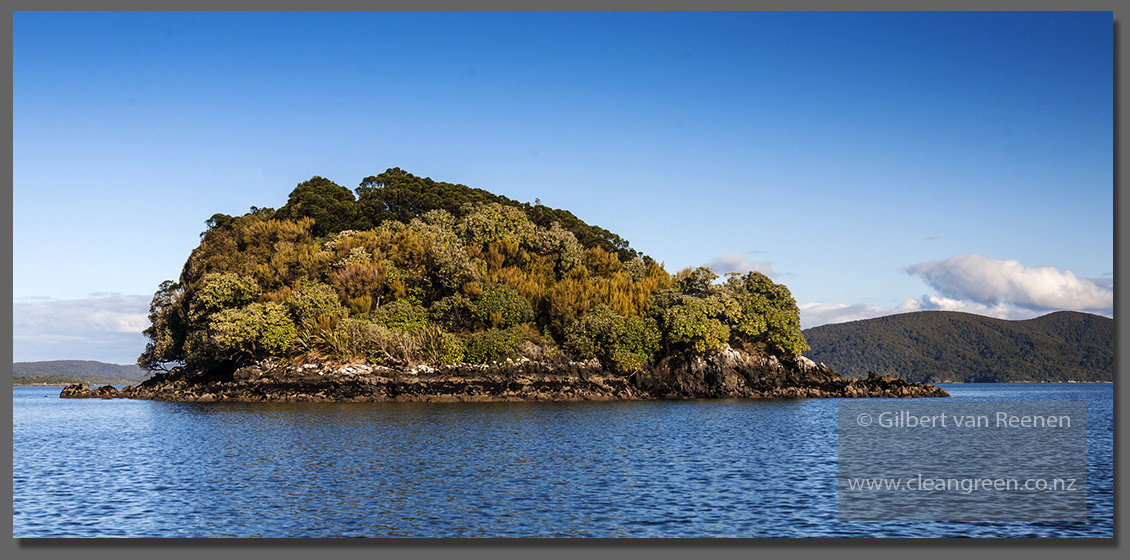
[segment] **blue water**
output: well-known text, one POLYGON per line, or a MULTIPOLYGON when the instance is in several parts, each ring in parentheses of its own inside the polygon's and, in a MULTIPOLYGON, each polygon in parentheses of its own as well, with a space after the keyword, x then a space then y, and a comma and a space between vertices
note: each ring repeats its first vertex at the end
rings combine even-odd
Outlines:
POLYGON ((755 401, 750 400, 586 403, 339 403, 198 404, 124 400, 58 399, 59 387, 15 387, 13 393, 13 537, 539 537, 1113 537, 1113 397, 1111 384, 943 384, 956 400, 1085 400, 1088 405, 1088 522, 844 522, 837 519, 837 400, 755 401))

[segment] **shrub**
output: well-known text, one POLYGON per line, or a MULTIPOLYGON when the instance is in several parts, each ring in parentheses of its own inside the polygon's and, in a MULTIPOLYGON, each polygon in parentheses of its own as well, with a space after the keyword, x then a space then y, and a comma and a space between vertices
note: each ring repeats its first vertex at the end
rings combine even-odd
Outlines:
POLYGON ((648 365, 659 348, 660 338, 659 331, 653 320, 634 317, 624 317, 617 314, 605 305, 598 305, 567 329, 565 335, 565 348, 581 359, 598 358, 606 368, 623 373, 641 370, 648 365))
POLYGON ((417 356, 417 346, 416 339, 411 335, 405 332, 391 330, 382 325, 369 322, 367 335, 371 350, 369 355, 378 361, 390 361, 398 363, 410 363, 417 356))
POLYGON ((427 312, 423 307, 407 300, 401 299, 384 305, 372 313, 373 317, 387 328, 391 330, 414 334, 421 332, 428 324, 427 312))
POLYGON ((430 319, 434 322, 445 326, 451 331, 461 331, 470 328, 472 301, 462 294, 455 294, 435 301, 429 310, 430 319))
POLYGON ((323 341, 323 350, 343 361, 349 361, 363 357, 368 357, 373 351, 374 347, 368 335, 370 322, 351 318, 339 320, 336 326, 325 335, 323 341))
POLYGON ((457 227, 468 243, 483 244, 502 239, 511 239, 520 243, 529 243, 537 233, 534 225, 522 209, 497 203, 487 203, 464 207, 465 215, 457 227))
POLYGON ((482 284, 480 295, 473 300, 471 307, 471 314, 474 319, 486 326, 503 329, 533 320, 534 312, 530 302, 515 289, 502 284, 492 283, 482 284))
POLYGON ((240 308, 254 301, 259 294, 260 288, 257 282, 252 278, 234 273, 209 273, 204 276, 200 285, 193 293, 189 310, 192 320, 198 320, 224 309, 240 308))
POLYGON ((223 353, 237 359, 249 358, 254 359, 268 355, 282 355, 289 351, 298 331, 283 305, 272 303, 265 304, 254 303, 239 309, 225 309, 212 316, 207 327, 209 345, 223 353))
POLYGON ((573 268, 581 264, 584 253, 584 248, 577 240, 573 233, 561 227, 559 223, 555 221, 547 228, 537 228, 536 246, 541 252, 557 254, 556 269, 557 276, 561 276, 573 268))
POLYGON ((415 336, 418 355, 426 362, 433 365, 443 365, 457 363, 464 359, 464 342, 462 338, 448 332, 436 325, 430 325, 415 336))
POLYGON ((671 298, 668 292, 655 300, 652 310, 661 326, 666 342, 672 349, 701 354, 718 348, 729 341, 731 331, 729 326, 722 321, 727 318, 725 301, 718 296, 699 297, 687 295, 677 295, 671 298))
POLYGON ((323 315, 336 318, 344 318, 347 313, 334 289, 327 284, 306 281, 301 283, 297 289, 293 290, 286 300, 286 304, 294 318, 295 322, 301 325, 311 325, 323 315))
POLYGON ((623 264, 622 268, 633 280, 638 281, 647 277, 648 273, 648 266, 641 258, 636 257, 623 264))
POLYGON ((467 340, 464 355, 464 360, 471 363, 483 363, 501 360, 516 354, 526 341, 528 337, 527 333, 521 327, 515 326, 508 329, 489 329, 483 332, 473 335, 467 340))

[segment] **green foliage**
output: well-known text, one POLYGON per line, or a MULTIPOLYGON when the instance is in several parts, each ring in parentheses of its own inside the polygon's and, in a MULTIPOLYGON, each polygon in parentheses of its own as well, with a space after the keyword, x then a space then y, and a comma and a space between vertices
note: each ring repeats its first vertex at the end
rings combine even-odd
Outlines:
POLYGON ((800 328, 799 310, 789 290, 783 285, 774 283, 762 273, 751 272, 744 276, 731 275, 719 291, 732 300, 728 312, 736 331, 735 336, 743 342, 761 344, 767 347, 771 353, 782 355, 798 355, 809 349, 800 328))
POLYGON ((461 223, 462 235, 470 244, 484 244, 505 239, 520 244, 530 243, 535 237, 537 232, 534 225, 521 209, 496 203, 472 205, 464 208, 464 217, 461 223))
POLYGON ((744 276, 733 274, 721 286, 712 282, 718 277, 708 267, 683 270, 675 277, 674 288, 653 293, 651 300, 651 314, 661 326, 666 346, 673 351, 700 353, 716 350, 726 343, 749 351, 788 356, 798 355, 808 348, 799 326, 799 309, 787 288, 773 282, 761 273, 751 272, 744 276))
POLYGON ((465 343, 463 339, 435 325, 429 325, 415 336, 418 353, 421 359, 427 363, 437 365, 453 364, 463 360, 465 343))
POLYGON ((497 329, 493 328, 473 335, 467 340, 464 355, 464 361, 471 363, 484 363, 502 360, 515 355, 529 337, 525 331, 519 327, 515 326, 508 329, 497 329))
POLYGON ((648 275, 648 266, 642 258, 636 257, 624 263, 622 268, 632 279, 637 281, 645 279, 648 275))
POLYGON ((964 313, 943 311, 922 311, 838 324, 823 325, 805 330, 804 334, 812 348, 806 355, 848 376, 864 377, 870 372, 895 375, 911 382, 1030 382, 1113 381, 1115 372, 1114 319, 1085 313, 1061 311, 1033 319, 1012 321, 964 313))
POLYGON ((300 184, 290 193, 287 204, 278 210, 276 215, 280 218, 295 220, 305 217, 314 219, 313 235, 318 237, 348 229, 366 229, 372 226, 367 218, 360 216, 359 209, 355 201, 353 192, 324 178, 316 176, 300 184))
MULTIPOLYGON (((460 292, 443 298, 434 302, 429 310, 429 318, 435 323, 443 325, 453 332, 466 330, 471 327, 472 315, 472 300, 460 292)), ((481 290, 477 293, 482 294, 481 290)))
POLYGON ((596 358, 607 368, 620 372, 632 372, 641 370, 650 363, 660 344, 660 333, 653 320, 620 316, 605 305, 599 305, 566 330, 564 347, 576 356, 583 359, 596 358))
POLYGON ((389 329, 382 325, 372 322, 368 327, 367 335, 371 345, 371 354, 378 361, 402 364, 410 363, 418 354, 418 348, 416 338, 407 332, 395 331, 389 329))
POLYGON ((524 355, 557 355, 553 341, 562 341, 571 355, 600 358, 608 368, 623 372, 636 371, 664 355, 711 352, 726 343, 776 354, 795 354, 805 348, 796 305, 788 290, 759 275, 733 276, 720 285, 710 268, 688 269, 673 277, 657 262, 630 249, 627 242, 604 229, 588 225, 569 212, 519 202, 478 189, 420 178, 395 168, 363 181, 355 193, 319 176, 297 185, 280 211, 253 207, 245 216, 212 215, 198 247, 189 256, 178 282, 166 282, 153 297, 147 335, 149 342, 138 363, 152 370, 183 363, 191 368, 206 369, 290 351, 313 353, 340 360, 447 363, 457 360, 489 361, 513 355, 521 346, 524 355), (289 326, 274 314, 284 308, 289 326))
POLYGON ((286 304, 295 322, 300 325, 311 324, 323 315, 339 319, 347 316, 347 311, 343 306, 334 288, 326 284, 317 282, 302 281, 286 300, 286 304))
POLYGON ((718 277, 709 267, 699 267, 694 269, 686 269, 677 273, 675 281, 675 289, 684 294, 690 296, 705 296, 714 292, 712 284, 718 277))
POLYGON ((271 291, 292 284, 305 276, 313 276, 312 271, 324 265, 321 254, 309 233, 315 222, 309 218, 297 220, 278 220, 263 212, 254 212, 232 219, 223 225, 206 231, 200 244, 189 257, 182 272, 180 282, 192 293, 206 274, 213 273, 233 273, 254 279, 263 291, 271 291))
POLYGON ((548 230, 556 222, 559 228, 570 232, 583 247, 598 247, 617 254, 624 262, 640 255, 630 248, 627 241, 600 227, 588 225, 567 210, 549 208, 540 204, 521 203, 503 196, 495 195, 487 191, 462 185, 434 181, 429 178, 419 178, 398 168, 392 168, 379 175, 366 177, 356 190, 361 213, 375 226, 389 220, 407 223, 413 218, 422 216, 431 210, 442 209, 459 218, 477 205, 494 203, 521 209, 532 224, 548 230))
POLYGON ((152 298, 148 317, 151 324, 142 332, 149 340, 145 350, 137 360, 137 364, 147 371, 164 371, 168 369, 165 364, 184 361, 184 342, 188 332, 188 326, 182 303, 183 289, 180 284, 170 281, 164 281, 152 298))
MULTIPOLYGON (((233 217, 222 213, 217 213, 204 222, 209 230, 223 227, 230 223, 233 219, 233 217)), ((205 236, 202 232, 201 237, 205 236)))
POLYGON ((480 294, 472 302, 470 309, 472 318, 485 326, 504 329, 533 320, 534 313, 530 302, 515 289, 505 285, 493 283, 482 284, 480 294))
POLYGON ((570 270, 581 265, 584 253, 584 247, 572 232, 561 227, 558 222, 552 222, 548 228, 539 228, 535 245, 539 252, 556 255, 555 267, 557 276, 562 276, 570 270))
POLYGON ((366 177, 356 190, 362 211, 375 225, 387 220, 393 220, 405 223, 432 210, 443 209, 458 216, 466 203, 487 203, 494 202, 518 204, 514 201, 482 190, 454 184, 433 181, 429 178, 419 178, 398 168, 392 168, 379 175, 366 177))
POLYGON ((726 322, 726 303, 724 299, 716 296, 699 297, 683 294, 665 298, 671 304, 666 307, 656 306, 653 312, 655 318, 662 328, 665 341, 672 350, 701 354, 718 349, 729 341, 731 331, 726 322))
POLYGON ((428 315, 426 310, 421 306, 406 300, 398 300, 382 306, 373 315, 375 320, 390 330, 415 334, 422 332, 428 326, 428 315))
POLYGON ((364 357, 368 357, 375 352, 375 346, 368 335, 371 322, 343 317, 329 313, 319 315, 314 319, 303 323, 295 342, 295 349, 303 353, 314 353, 348 362, 364 357))
POLYGON ((260 292, 259 284, 252 278, 233 273, 210 273, 205 276, 201 287, 194 292, 189 308, 189 315, 194 320, 199 320, 211 314, 230 308, 237 308, 252 302, 256 299, 260 292))
POLYGON ((629 248, 629 243, 615 234, 597 226, 588 225, 567 210, 550 208, 539 204, 526 208, 526 212, 533 223, 544 228, 550 228, 552 223, 558 223, 560 227, 574 234, 575 238, 582 246, 587 248, 598 247, 606 251, 616 253, 622 261, 627 261, 640 255, 635 251, 629 248))
POLYGON ((291 348, 297 333, 297 329, 283 305, 272 303, 265 304, 253 303, 245 307, 224 309, 218 312, 208 320, 206 346, 209 350, 233 357, 238 361, 243 361, 266 355, 285 355, 291 348))

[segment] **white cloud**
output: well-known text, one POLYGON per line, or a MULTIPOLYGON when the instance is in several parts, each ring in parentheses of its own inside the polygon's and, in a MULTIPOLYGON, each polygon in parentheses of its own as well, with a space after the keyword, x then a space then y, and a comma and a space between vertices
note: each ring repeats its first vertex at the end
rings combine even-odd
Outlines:
POLYGON ((746 255, 739 253, 734 253, 726 255, 715 257, 706 262, 706 266, 710 267, 714 272, 721 276, 729 272, 735 272, 743 274, 754 271, 761 272, 767 276, 774 277, 776 276, 771 267, 771 262, 765 261, 758 261, 748 260, 746 255))
POLYGON ((991 306, 979 303, 927 295, 917 300, 907 300, 919 306, 919 310, 939 310, 963 312, 1010 320, 1017 320, 1034 318, 1046 314, 1050 310, 1038 310, 1000 303, 991 306))
POLYGON ((117 363, 133 363, 145 347, 146 339, 140 332, 149 325, 148 312, 151 296, 111 294, 93 294, 88 299, 60 300, 48 298, 22 298, 13 303, 13 361, 31 361, 65 359, 85 359, 117 363))
POLYGON ((976 254, 954 256, 945 260, 915 264, 906 269, 908 273, 920 277, 946 299, 964 303, 959 305, 978 304, 988 309, 1003 305, 1008 308, 1019 307, 1034 311, 1073 310, 1109 314, 1113 312, 1113 287, 1092 280, 1077 277, 1069 270, 1061 271, 1051 266, 1027 267, 1016 260, 999 260, 976 254))
POLYGON ((873 318, 905 312, 936 310, 964 312, 1010 320, 1030 319, 1058 310, 1073 310, 1113 316, 1113 278, 1088 279, 1076 277, 1070 270, 1060 271, 1053 267, 1026 267, 1016 260, 998 260, 978 254, 956 256, 945 260, 920 263, 907 267, 906 272, 920 277, 939 293, 906 300, 894 308, 863 304, 833 304, 814 302, 799 305, 802 328, 873 318))
POLYGON ((1038 310, 1001 303, 989 305, 929 295, 925 295, 920 298, 907 300, 895 307, 883 307, 865 304, 846 305, 842 304, 808 303, 799 305, 802 329, 806 329, 826 324, 832 324, 879 317, 908 312, 937 310, 963 312, 1010 320, 1030 319, 1046 314, 1049 310, 1038 310))
POLYGON ((838 323, 867 319, 905 312, 918 311, 922 309, 918 300, 911 299, 893 308, 887 308, 866 304, 829 304, 814 302, 799 305, 801 326, 805 329, 825 324, 838 323))

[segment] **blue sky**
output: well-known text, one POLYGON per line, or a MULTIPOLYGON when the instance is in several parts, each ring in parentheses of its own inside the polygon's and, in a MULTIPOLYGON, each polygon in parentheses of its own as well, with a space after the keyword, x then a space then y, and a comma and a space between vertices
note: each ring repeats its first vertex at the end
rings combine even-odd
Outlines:
POLYGON ((390 167, 572 211, 584 220, 614 231, 673 271, 709 264, 717 271, 760 270, 788 286, 801 307, 803 327, 921 309, 950 309, 1022 319, 1062 308, 1113 314, 1113 18, 1110 12, 1000 13, 115 13, 18 12, 13 15, 13 335, 15 360, 90 359, 131 364, 143 348, 148 302, 161 280, 175 279, 212 213, 243 214, 250 206, 280 207, 296 184, 318 174, 350 188, 390 167))

